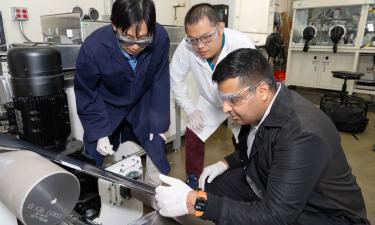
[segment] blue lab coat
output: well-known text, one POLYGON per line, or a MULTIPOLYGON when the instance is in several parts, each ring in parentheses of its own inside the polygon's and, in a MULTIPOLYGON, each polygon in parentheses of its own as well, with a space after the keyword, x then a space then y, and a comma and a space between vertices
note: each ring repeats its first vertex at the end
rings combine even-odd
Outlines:
POLYGON ((157 24, 155 30, 153 42, 138 54, 136 71, 133 71, 128 61, 120 50, 115 33, 111 25, 100 28, 89 36, 82 45, 76 63, 76 70, 74 82, 74 88, 76 97, 77 111, 84 129, 84 142, 86 151, 95 159, 98 166, 102 165, 103 157, 96 151, 97 139, 108 136, 116 150, 120 143, 128 140, 135 141, 143 147, 151 159, 161 172, 166 174, 170 171, 170 167, 166 157, 164 140, 158 134, 168 131, 170 123, 170 91, 168 58, 169 50, 169 40, 167 32, 161 25, 157 24), (150 133, 156 134, 150 142, 150 133))

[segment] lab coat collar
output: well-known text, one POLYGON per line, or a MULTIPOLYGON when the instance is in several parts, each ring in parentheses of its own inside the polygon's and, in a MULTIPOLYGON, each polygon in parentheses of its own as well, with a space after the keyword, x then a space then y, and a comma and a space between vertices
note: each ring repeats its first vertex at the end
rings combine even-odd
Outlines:
POLYGON ((199 53, 194 53, 197 55, 195 60, 196 60, 197 63, 201 65, 201 67, 208 71, 208 72, 212 73, 212 71, 206 60, 206 59, 201 58, 198 54, 199 53))
MULTIPOLYGON (((228 40, 228 35, 226 33, 227 28, 225 28, 224 33, 226 39, 223 47, 222 48, 218 58, 218 62, 217 60, 216 65, 225 57, 230 50, 229 49, 229 44, 230 40, 228 40)), ((198 63, 205 69, 212 73, 213 72, 208 64, 206 59, 201 58, 198 53, 194 53, 196 54, 196 62, 198 63)), ((193 51, 195 51, 194 48, 193 51)), ((215 67, 216 69, 216 66, 215 67)))

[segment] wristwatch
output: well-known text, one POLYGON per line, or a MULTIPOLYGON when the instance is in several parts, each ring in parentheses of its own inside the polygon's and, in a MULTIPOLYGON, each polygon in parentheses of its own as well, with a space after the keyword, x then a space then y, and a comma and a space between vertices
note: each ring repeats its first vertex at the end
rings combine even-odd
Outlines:
POLYGON ((207 196, 206 192, 202 191, 198 191, 198 197, 196 199, 194 209, 195 207, 195 217, 201 217, 204 213, 206 209, 207 197, 207 196))

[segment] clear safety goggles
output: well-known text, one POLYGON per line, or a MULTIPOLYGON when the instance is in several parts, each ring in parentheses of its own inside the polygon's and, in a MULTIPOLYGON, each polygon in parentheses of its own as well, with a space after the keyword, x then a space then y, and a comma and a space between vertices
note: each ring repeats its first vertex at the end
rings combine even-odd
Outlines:
POLYGON ((126 37, 117 32, 116 31, 116 36, 119 42, 127 46, 135 45, 136 44, 142 47, 145 47, 151 44, 153 40, 153 35, 148 36, 150 37, 139 39, 134 39, 126 37))
POLYGON ((249 86, 247 87, 241 91, 236 93, 226 93, 218 92, 219 97, 222 103, 224 103, 226 102, 233 106, 238 106, 243 105, 255 90, 257 88, 253 86, 249 86))
POLYGON ((218 34, 219 23, 214 29, 213 31, 208 34, 205 35, 200 37, 195 38, 191 38, 187 37, 185 38, 186 42, 194 46, 198 45, 200 41, 201 42, 205 44, 209 43, 217 38, 218 34))
POLYGON ((260 84, 264 82, 265 83, 270 84, 271 82, 271 80, 267 79, 265 79, 260 81, 255 85, 251 85, 236 93, 223 93, 218 91, 218 94, 220 99, 222 103, 226 102, 230 104, 232 106, 239 106, 245 103, 249 98, 249 97, 255 93, 255 91, 260 84))

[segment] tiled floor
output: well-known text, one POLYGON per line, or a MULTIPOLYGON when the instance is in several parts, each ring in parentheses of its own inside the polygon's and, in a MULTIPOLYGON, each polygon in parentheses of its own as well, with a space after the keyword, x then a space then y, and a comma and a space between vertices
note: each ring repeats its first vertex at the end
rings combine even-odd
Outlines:
MULTIPOLYGON (((360 140, 356 140, 352 135, 344 133, 341 134, 342 138, 342 144, 349 162, 352 167, 354 175, 357 177, 358 182, 362 189, 366 204, 368 216, 371 223, 375 225, 375 151, 371 150, 371 148, 375 143, 375 112, 369 112, 368 116, 370 120, 367 128, 363 134, 358 134, 357 136, 360 140)), ((233 151, 233 148, 231 140, 231 134, 225 125, 222 125, 209 139, 206 143, 206 149, 205 166, 216 162, 233 151)), ((170 175, 181 179, 185 179, 185 151, 183 146, 178 152, 169 152, 168 157, 172 166, 172 170, 170 175)))

